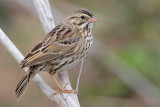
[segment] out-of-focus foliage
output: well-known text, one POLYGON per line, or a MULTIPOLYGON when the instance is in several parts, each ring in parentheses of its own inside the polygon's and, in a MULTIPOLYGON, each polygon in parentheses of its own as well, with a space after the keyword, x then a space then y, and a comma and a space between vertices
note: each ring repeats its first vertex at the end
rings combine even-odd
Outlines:
MULTIPOLYGON (((103 47, 93 46, 93 50, 90 54, 85 60, 85 62, 80 82, 79 91, 80 93, 79 98, 82 106, 87 107, 98 107, 96 106, 105 107, 149 107, 138 95, 134 93, 132 89, 128 86, 116 76, 109 71, 111 70, 103 65, 104 60, 106 60, 106 56, 103 53, 103 56, 99 56, 93 55, 97 52, 101 50, 107 50, 108 48, 112 50, 124 60, 130 64, 142 74, 156 86, 160 89, 160 44, 160 0, 86 0, 70 0, 54 1, 50 0, 51 4, 55 4, 53 5, 62 12, 67 14, 71 13, 74 9, 81 8, 86 8, 92 11, 96 17, 101 21, 95 24, 94 31, 94 37, 102 43, 103 47)), ((44 33, 40 24, 39 20, 28 12, 22 7, 12 1, 6 0, 9 2, 0 2, 0 26, 16 45, 21 51, 25 54, 39 41, 43 38, 44 33)), ((48 101, 48 99, 33 85, 30 86, 20 104, 16 104, 16 101, 14 95, 14 90, 17 83, 24 74, 21 71, 16 62, 8 53, 0 44, 0 106, 5 107, 23 106, 24 107, 32 106, 37 107, 42 107, 47 105, 49 107, 53 106, 52 102, 48 101)), ((75 87, 79 66, 77 66, 69 73, 71 80, 72 86, 75 87)), ((42 72, 42 76, 49 84, 53 85, 53 82, 48 75, 42 72)))

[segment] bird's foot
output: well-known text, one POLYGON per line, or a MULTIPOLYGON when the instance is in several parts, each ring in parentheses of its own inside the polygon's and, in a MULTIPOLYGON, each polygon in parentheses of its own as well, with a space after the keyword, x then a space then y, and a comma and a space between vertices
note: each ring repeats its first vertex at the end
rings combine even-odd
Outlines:
POLYGON ((52 94, 51 94, 50 98, 51 97, 54 95, 58 94, 59 93, 73 93, 78 94, 80 93, 75 90, 69 90, 65 89, 69 83, 70 82, 66 83, 67 84, 63 87, 65 88, 61 88, 57 90, 57 91, 52 94))

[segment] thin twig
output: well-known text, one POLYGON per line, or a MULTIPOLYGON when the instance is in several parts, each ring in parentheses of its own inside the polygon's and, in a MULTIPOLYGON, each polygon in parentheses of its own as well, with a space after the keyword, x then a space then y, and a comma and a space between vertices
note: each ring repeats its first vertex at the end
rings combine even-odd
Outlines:
POLYGON ((80 69, 77 81, 76 90, 78 93, 78 89, 80 78, 83 66, 84 59, 82 59, 80 69))

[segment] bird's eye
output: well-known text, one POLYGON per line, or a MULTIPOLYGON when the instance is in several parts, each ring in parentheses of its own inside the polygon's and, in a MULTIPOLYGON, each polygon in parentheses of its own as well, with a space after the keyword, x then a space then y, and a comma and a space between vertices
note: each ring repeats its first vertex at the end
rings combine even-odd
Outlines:
POLYGON ((81 19, 84 19, 86 17, 82 16, 81 15, 81 19))

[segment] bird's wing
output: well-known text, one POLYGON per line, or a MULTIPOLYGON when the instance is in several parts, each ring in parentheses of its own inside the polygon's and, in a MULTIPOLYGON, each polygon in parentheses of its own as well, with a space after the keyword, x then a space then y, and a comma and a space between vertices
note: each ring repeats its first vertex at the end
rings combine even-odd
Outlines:
POLYGON ((64 26, 60 24, 51 31, 44 39, 44 40, 38 43, 25 57, 21 62, 20 65, 22 68, 27 66, 31 66, 45 62, 52 60, 57 60, 55 59, 61 58, 72 55, 76 54, 76 53, 79 48, 79 47, 82 43, 82 38, 80 33, 76 30, 71 29, 66 26, 64 26))

